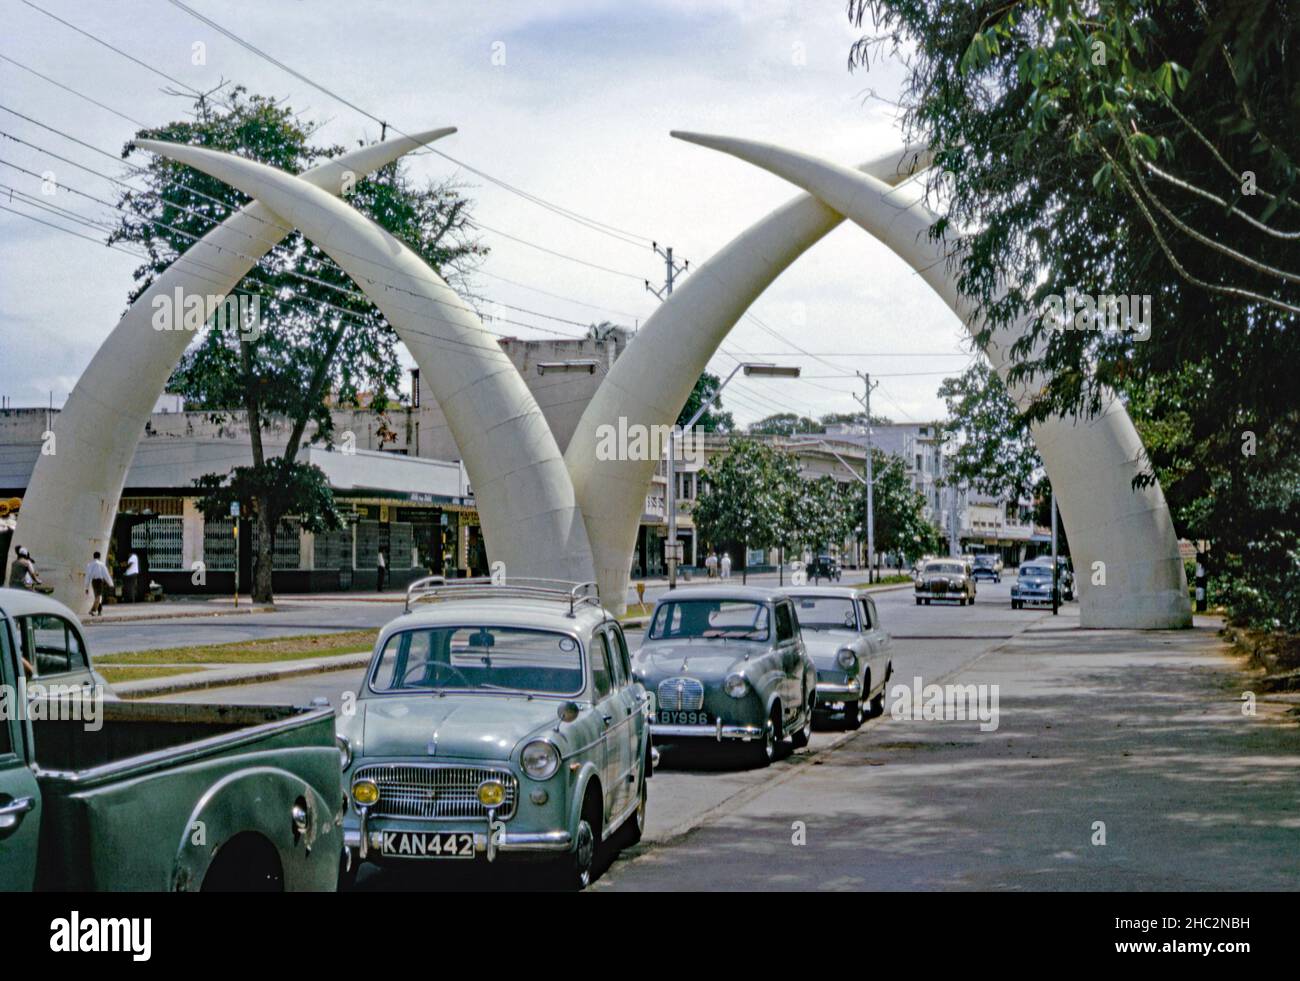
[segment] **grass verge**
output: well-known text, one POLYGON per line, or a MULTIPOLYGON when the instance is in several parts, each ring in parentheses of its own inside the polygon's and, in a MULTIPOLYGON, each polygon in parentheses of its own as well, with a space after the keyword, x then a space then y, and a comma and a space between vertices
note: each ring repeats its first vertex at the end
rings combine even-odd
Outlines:
POLYGON ((95 658, 96 666, 127 665, 233 664, 271 662, 343 655, 372 649, 379 631, 373 629, 322 634, 290 636, 212 645, 202 645, 118 653, 95 658))

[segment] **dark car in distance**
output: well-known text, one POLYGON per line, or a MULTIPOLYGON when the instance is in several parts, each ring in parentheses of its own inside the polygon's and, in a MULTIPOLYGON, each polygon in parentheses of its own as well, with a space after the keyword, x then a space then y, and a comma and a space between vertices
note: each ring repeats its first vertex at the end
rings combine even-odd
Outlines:
POLYGON ((972 578, 978 582, 983 578, 999 584, 1001 580, 1001 564, 997 556, 989 554, 976 554, 972 563, 972 578))

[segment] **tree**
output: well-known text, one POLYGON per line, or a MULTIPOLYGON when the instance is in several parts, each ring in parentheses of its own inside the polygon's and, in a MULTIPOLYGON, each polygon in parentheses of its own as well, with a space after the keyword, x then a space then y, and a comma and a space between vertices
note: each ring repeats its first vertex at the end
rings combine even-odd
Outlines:
MULTIPOLYGON (((333 435, 328 400, 355 405, 368 393, 370 408, 383 412, 401 379, 396 333, 330 258, 294 230, 233 291, 260 315, 255 325, 225 316, 213 317, 179 365, 168 387, 219 419, 240 408, 246 414, 254 465, 226 474, 207 474, 196 482, 207 494, 200 504, 209 517, 223 512, 231 499, 244 500, 254 518, 254 600, 271 601, 274 537, 282 517, 300 514, 308 527, 336 525, 333 497, 321 471, 296 459, 304 444, 333 435), (285 418, 289 434, 277 459, 262 438, 276 416, 285 418)), ((150 258, 136 273, 132 300, 215 223, 249 199, 217 179, 161 157, 146 167, 144 189, 125 191, 119 203, 125 215, 109 240, 143 244, 150 258)), ((472 238, 467 201, 451 183, 416 185, 397 164, 372 177, 358 179, 346 199, 400 239, 447 279, 459 283, 487 251, 472 238)), ((235 87, 223 108, 200 95, 192 117, 140 132, 135 136, 223 149, 294 173, 343 151, 343 147, 312 145, 313 126, 302 123, 288 106, 235 87)))
POLYGON ((787 516, 788 486, 782 479, 783 465, 776 450, 762 443, 736 436, 730 440, 726 454, 713 460, 701 472, 702 487, 692 510, 692 517, 701 536, 708 543, 737 543, 746 557, 749 548, 765 548, 777 546, 779 533, 787 516))
MULTIPOLYGON (((925 496, 912 487, 902 458, 874 448, 873 453, 873 488, 874 542, 877 554, 896 553, 911 561, 925 554, 933 554, 943 550, 943 538, 940 530, 924 518, 925 496)), ((865 542, 866 486, 857 484, 859 490, 855 496, 854 509, 860 540, 865 542)))
POLYGON ((822 431, 822 426, 816 420, 788 412, 770 415, 749 425, 746 430, 751 434, 789 436, 801 433, 817 433, 822 431))
POLYGON ((1299 22, 1292 5, 1264 0, 1100 0, 1025 0, 955 3, 948 0, 848 0, 848 13, 856 25, 870 17, 873 32, 854 45, 849 64, 868 67, 875 55, 904 55, 904 127, 936 151, 933 189, 948 199, 947 215, 931 231, 947 237, 960 291, 973 303, 981 333, 1029 315, 1034 329, 1017 348, 1013 379, 1039 372, 1044 380, 1029 417, 1096 410, 1107 387, 1121 393, 1148 445, 1147 481, 1160 478, 1180 535, 1212 540, 1211 568, 1234 570, 1261 599, 1246 616, 1257 623, 1292 617, 1280 598, 1300 591, 1300 487, 1293 462, 1300 456, 1300 412, 1293 395, 1300 354, 1300 277, 1294 244, 1300 237, 1300 134, 1293 123, 1300 96, 1299 22), (1125 320, 1109 296, 1141 297, 1125 320))
POLYGON ((719 392, 721 381, 718 376, 705 372, 701 374, 680 413, 676 424, 682 428, 706 401, 712 400, 710 407, 701 416, 694 426, 698 431, 727 433, 735 430, 735 423, 731 413, 721 411, 722 402, 720 397, 713 399, 714 395, 719 392))
POLYGON ((1033 487, 1035 476, 1043 467, 1032 438, 1028 423, 1012 401, 1001 379, 983 360, 979 360, 959 376, 945 379, 937 392, 945 401, 949 418, 942 428, 951 438, 943 441, 953 448, 947 472, 950 477, 968 482, 982 493, 1007 499, 1014 504, 1027 497, 1033 487))
MULTIPOLYGON (((824 428, 836 425, 862 425, 863 418, 861 413, 827 413, 820 418, 820 423, 824 428)), ((891 419, 873 414, 871 418, 872 425, 879 426, 892 425, 891 419)))

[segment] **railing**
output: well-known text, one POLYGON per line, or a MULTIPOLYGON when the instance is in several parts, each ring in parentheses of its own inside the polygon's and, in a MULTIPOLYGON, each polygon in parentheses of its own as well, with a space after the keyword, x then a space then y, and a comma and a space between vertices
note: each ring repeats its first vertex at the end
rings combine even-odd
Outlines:
POLYGON ((527 598, 569 603, 569 616, 573 616, 577 605, 589 604, 599 608, 600 603, 595 582, 586 582, 533 578, 496 579, 492 578, 468 578, 448 582, 443 576, 431 576, 414 581, 407 588, 404 612, 410 612, 414 604, 424 602, 435 602, 453 599, 505 598, 527 598))

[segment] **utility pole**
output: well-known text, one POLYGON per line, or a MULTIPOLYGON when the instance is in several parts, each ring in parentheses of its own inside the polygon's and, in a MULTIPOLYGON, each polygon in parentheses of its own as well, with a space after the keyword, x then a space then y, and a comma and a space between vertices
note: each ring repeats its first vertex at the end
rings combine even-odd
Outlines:
MULTIPOLYGON (((679 546, 676 537, 676 520, 677 504, 675 458, 677 452, 675 435, 676 425, 669 429, 667 450, 668 460, 667 474, 666 515, 669 540, 665 543, 665 555, 670 589, 675 589, 679 546)), ((655 253, 664 258, 666 273, 663 288, 655 288, 647 279, 644 287, 662 302, 672 294, 676 275, 687 271, 690 261, 684 260, 679 266, 674 260, 672 246, 661 249, 656 242, 651 242, 655 253)))
POLYGON ((869 373, 857 372, 864 383, 864 394, 863 398, 854 397, 863 406, 866 431, 865 457, 866 491, 866 554, 865 561, 868 571, 868 582, 874 582, 872 559, 874 552, 874 496, 873 443, 870 404, 870 395, 879 382, 872 384, 869 373))
POLYGON ((664 301, 673 291, 675 276, 680 273, 685 273, 689 267, 689 260, 685 260, 679 265, 674 261, 672 246, 661 249, 656 242, 652 242, 652 247, 656 253, 664 259, 666 272, 664 286, 660 288, 653 287, 648 279, 644 282, 646 290, 654 294, 659 300, 664 301))
POLYGON ((1059 595, 1058 550, 1058 515, 1056 494, 1053 489, 1051 496, 1051 537, 1052 559, 1052 609, 1053 615, 1059 615, 1059 608, 1060 604, 1059 595))

